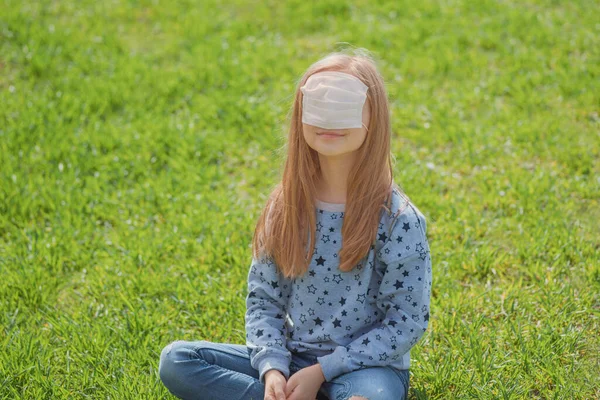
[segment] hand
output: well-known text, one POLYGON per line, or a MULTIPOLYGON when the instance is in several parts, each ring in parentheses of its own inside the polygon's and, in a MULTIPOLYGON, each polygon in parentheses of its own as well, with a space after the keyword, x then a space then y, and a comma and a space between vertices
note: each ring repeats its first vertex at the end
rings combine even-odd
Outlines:
POLYGON ((320 364, 316 362, 316 364, 302 369, 290 376, 285 389, 285 393, 287 397, 287 400, 315 400, 318 392, 322 384, 325 380, 320 364))
POLYGON ((280 371, 275 369, 271 369, 265 373, 265 396, 264 400, 286 400, 285 390, 286 386, 286 378, 280 371))

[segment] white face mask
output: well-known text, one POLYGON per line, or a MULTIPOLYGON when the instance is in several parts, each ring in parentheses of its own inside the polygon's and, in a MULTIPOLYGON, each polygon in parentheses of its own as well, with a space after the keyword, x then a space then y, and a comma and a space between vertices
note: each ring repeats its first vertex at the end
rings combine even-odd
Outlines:
POLYGON ((311 125, 327 129, 333 129, 360 128, 364 125, 362 121, 362 113, 368 87, 359 79, 353 75, 337 71, 323 71, 311 75, 306 81, 305 85, 300 88, 303 94, 302 107, 302 122, 311 125))

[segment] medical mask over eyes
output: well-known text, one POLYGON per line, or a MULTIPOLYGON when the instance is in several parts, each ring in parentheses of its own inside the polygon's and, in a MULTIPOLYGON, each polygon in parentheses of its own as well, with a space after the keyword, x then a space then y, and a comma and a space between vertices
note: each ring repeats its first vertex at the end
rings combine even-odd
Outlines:
POLYGON ((358 78, 351 74, 335 71, 322 71, 311 75, 300 89, 303 93, 302 108, 302 122, 311 125, 326 129, 360 128, 364 125, 362 121, 362 113, 364 104, 366 100, 368 87, 358 78))

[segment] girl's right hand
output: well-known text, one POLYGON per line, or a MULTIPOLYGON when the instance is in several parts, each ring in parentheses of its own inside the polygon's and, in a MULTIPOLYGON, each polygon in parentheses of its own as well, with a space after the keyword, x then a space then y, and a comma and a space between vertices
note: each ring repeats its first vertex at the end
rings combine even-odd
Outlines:
POLYGON ((279 370, 273 369, 266 372, 265 377, 265 396, 264 400, 286 400, 285 392, 286 384, 286 378, 279 370))

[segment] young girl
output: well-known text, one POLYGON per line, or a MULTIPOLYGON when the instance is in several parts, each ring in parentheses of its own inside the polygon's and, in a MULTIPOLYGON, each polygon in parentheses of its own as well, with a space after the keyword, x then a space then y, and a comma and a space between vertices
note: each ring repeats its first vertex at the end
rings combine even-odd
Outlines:
POLYGON ((425 217, 393 181, 390 147, 391 128, 386 90, 373 58, 367 55, 336 52, 314 63, 303 75, 298 85, 291 114, 287 158, 281 183, 274 187, 254 230, 252 263, 249 270, 245 320, 246 344, 215 343, 208 341, 174 341, 162 350, 159 368, 160 378, 171 393, 183 399, 330 400, 363 399, 398 400, 407 398, 409 387, 410 349, 420 340, 428 326, 432 275, 425 217))

